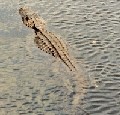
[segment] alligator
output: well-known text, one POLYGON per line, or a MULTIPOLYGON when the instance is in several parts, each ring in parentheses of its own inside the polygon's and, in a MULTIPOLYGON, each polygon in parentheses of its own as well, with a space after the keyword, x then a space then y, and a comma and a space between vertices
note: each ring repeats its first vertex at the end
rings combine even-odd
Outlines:
MULTIPOLYGON (((53 33, 48 31, 46 28, 46 22, 36 13, 29 8, 27 7, 23 7, 19 9, 19 14, 21 15, 23 23, 24 24, 28 27, 34 30, 35 34, 35 38, 34 41, 36 44, 38 48, 47 53, 55 57, 56 58, 61 60, 69 69, 69 70, 73 72, 74 71, 76 75, 75 74, 74 82, 76 83, 76 87, 75 89, 76 91, 71 93, 72 96, 73 94, 73 100, 72 104, 76 106, 75 107, 79 106, 79 102, 81 95, 87 90, 83 87, 87 86, 87 83, 83 76, 81 74, 79 70, 78 72, 78 69, 75 64, 73 57, 71 59, 71 56, 68 49, 66 42, 62 40, 62 38, 57 36, 53 33)), ((88 115, 89 115, 83 108, 79 108, 82 110, 88 115)))
POLYGON ((23 7, 19 9, 19 14, 21 15, 23 23, 24 24, 28 27, 34 30, 35 34, 35 38, 34 41, 37 45, 38 48, 47 53, 48 53, 56 58, 60 59, 67 67, 68 65, 69 70, 71 71, 75 71, 77 70, 75 65, 72 60, 70 56, 70 54, 68 50, 68 48, 66 44, 62 39, 62 38, 57 36, 53 33, 48 31, 46 28, 46 22, 36 13, 29 8, 27 7, 23 7))

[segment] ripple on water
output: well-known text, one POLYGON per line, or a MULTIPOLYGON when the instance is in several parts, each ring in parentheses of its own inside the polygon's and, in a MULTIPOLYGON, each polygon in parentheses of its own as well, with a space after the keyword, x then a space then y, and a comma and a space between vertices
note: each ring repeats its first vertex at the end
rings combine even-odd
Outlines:
MULTIPOLYGON (((56 3, 56 0, 50 1, 44 0, 38 0, 34 1, 24 0, 17 1, 13 0, 12 2, 9 0, 5 1, 1 0, 0 3, 0 68, 0 111, 2 115, 12 115, 20 115, 24 114, 29 115, 33 114, 40 115, 59 115, 57 114, 66 115, 80 115, 85 114, 80 107, 83 107, 85 111, 95 115, 120 115, 120 65, 119 67, 120 60, 120 27, 119 23, 120 13, 119 0, 114 0, 106 1, 102 0, 96 1, 81 0, 83 1, 75 0, 68 0, 64 1, 58 0, 56 3), (62 36, 62 38, 69 42, 69 44, 77 50, 72 49, 80 67, 82 62, 84 67, 86 76, 88 75, 90 80, 89 83, 90 85, 84 98, 78 108, 73 108, 73 98, 75 94, 74 87, 76 87, 76 82, 72 75, 64 71, 65 68, 62 64, 58 67, 59 64, 55 62, 54 58, 50 57, 37 49, 32 41, 34 37, 32 31, 23 26, 20 18, 18 14, 18 7, 23 5, 27 5, 38 11, 41 16, 47 21, 48 27, 50 31, 53 31, 57 34, 62 36)), ((76 101, 78 97, 76 95, 76 101)))

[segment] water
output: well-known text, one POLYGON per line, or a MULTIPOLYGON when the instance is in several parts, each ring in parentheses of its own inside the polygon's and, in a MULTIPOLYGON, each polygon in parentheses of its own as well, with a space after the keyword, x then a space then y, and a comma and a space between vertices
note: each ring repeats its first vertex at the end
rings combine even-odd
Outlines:
POLYGON ((36 1, 28 0, 0 0, 0 68, 0 111, 1 115, 76 115, 85 115, 85 112, 81 108, 81 107, 91 115, 120 115, 120 0, 99 0, 98 1, 92 0, 91 1, 85 0, 65 0, 67 1, 59 0, 50 0, 52 1, 44 0, 34 0, 36 1), (26 5, 30 7, 34 10, 39 12, 37 13, 45 19, 47 23, 47 28, 51 31, 59 35, 68 43, 73 51, 71 54, 76 58, 78 66, 80 67, 83 72, 83 76, 89 80, 89 85, 87 90, 85 94, 82 98, 78 105, 78 108, 74 108, 74 106, 72 103, 73 99, 72 94, 73 86, 76 85, 73 79, 73 75, 67 71, 67 69, 64 65, 59 62, 56 62, 54 58, 37 49, 33 41, 34 37, 34 32, 26 27, 22 23, 21 18, 18 13, 18 9, 23 5, 26 5), (58 69, 57 65, 60 66, 60 70, 58 69))

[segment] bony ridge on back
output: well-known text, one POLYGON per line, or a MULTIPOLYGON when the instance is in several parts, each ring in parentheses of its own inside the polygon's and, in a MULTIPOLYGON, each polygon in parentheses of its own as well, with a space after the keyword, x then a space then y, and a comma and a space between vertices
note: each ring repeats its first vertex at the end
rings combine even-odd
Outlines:
POLYGON ((70 70, 71 71, 76 71, 77 69, 71 58, 66 45, 63 40, 60 40, 62 39, 51 32, 47 31, 47 29, 45 27, 46 23, 43 19, 30 9, 27 7, 23 7, 19 9, 19 14, 21 15, 23 23, 28 27, 34 30, 35 34, 35 40, 34 40, 38 48, 39 48, 45 52, 50 54, 55 57, 60 59, 61 61, 65 63, 65 64, 70 70))

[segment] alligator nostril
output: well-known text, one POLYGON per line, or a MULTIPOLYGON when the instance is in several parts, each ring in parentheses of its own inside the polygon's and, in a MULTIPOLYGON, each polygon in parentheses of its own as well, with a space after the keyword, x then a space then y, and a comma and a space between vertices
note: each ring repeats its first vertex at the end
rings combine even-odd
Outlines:
POLYGON ((22 16, 22 21, 24 21, 24 18, 22 16))

